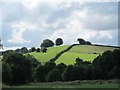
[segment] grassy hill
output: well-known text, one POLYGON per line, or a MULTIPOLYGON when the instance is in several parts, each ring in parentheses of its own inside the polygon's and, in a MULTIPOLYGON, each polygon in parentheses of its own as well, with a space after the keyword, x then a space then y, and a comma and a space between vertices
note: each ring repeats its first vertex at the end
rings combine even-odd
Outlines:
MULTIPOLYGON (((57 64, 62 63, 60 62, 67 64, 65 65, 73 64, 75 63, 75 59, 78 57, 84 60, 85 61, 93 61, 95 57, 96 58, 100 53, 101 55, 104 51, 108 50, 112 50, 117 49, 113 47, 101 46, 85 45, 78 45, 73 47, 69 50, 69 51, 62 54, 55 62, 57 64), (96 54, 93 53, 98 53, 96 54)), ((48 61, 52 58, 54 58, 56 54, 65 49, 69 47, 69 45, 65 46, 53 47, 48 48, 47 52, 45 53, 39 52, 41 53, 34 52, 28 53, 31 55, 32 55, 41 62, 44 63, 47 61, 48 61)))
POLYGON ((100 54, 101 54, 105 51, 107 50, 111 50, 111 51, 117 48, 112 47, 100 46, 86 45, 79 45, 75 46, 67 52, 63 54, 62 55, 59 59, 58 57, 58 60, 54 61, 58 64, 62 62, 66 64, 67 65, 76 63, 75 62, 76 57, 78 57, 84 60, 85 61, 91 61, 91 63, 94 59, 95 58, 100 54), (96 53, 98 54, 93 54, 96 53))

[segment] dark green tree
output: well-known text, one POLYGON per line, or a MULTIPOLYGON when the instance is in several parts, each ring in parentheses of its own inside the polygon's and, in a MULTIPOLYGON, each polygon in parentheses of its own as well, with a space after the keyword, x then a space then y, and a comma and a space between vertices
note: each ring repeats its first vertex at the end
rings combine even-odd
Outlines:
POLYGON ((74 68, 73 70, 74 66, 72 65, 68 65, 70 66, 67 66, 62 75, 63 82, 64 81, 73 81, 74 79, 73 73, 74 71, 73 72, 74 68))
POLYGON ((90 41, 86 41, 86 43, 85 41, 86 45, 92 45, 90 41))
POLYGON ((81 38, 79 38, 76 40, 80 43, 78 44, 85 45, 86 44, 85 40, 81 38))
POLYGON ((3 56, 3 60, 1 60, 7 63, 8 63, 12 70, 13 80, 12 84, 24 84, 29 82, 33 80, 34 74, 34 66, 35 68, 33 61, 34 61, 33 58, 30 57, 30 55, 24 56, 22 54, 15 51, 10 51, 12 52, 9 52, 3 56))
POLYGON ((56 46, 62 45, 63 44, 63 40, 61 38, 57 38, 55 42, 56 44, 56 46))
POLYGON ((60 81, 62 80, 61 74, 59 70, 58 69, 54 69, 50 71, 47 75, 46 80, 47 82, 60 81))
POLYGON ((41 65, 39 65, 39 66, 36 70, 35 76, 36 82, 45 82, 47 80, 45 78, 48 72, 47 71, 45 66, 41 65))
POLYGON ((27 53, 28 53, 28 49, 26 47, 22 47, 21 49, 21 53, 24 53, 22 54, 27 53))
POLYGON ((55 68, 59 70, 61 73, 61 75, 67 66, 63 63, 61 63, 57 65, 56 66, 55 68))
POLYGON ((45 53, 47 52, 47 48, 43 47, 42 46, 41 50, 44 54, 45 53))
POLYGON ((35 47, 31 47, 31 51, 33 52, 37 50, 36 49, 35 47))
POLYGON ((84 61, 78 57, 77 56, 75 65, 79 65, 84 61))
POLYGON ((54 63, 56 62, 50 61, 46 62, 44 65, 46 68, 47 72, 48 72, 54 68, 55 68, 56 64, 54 63))
POLYGON ((40 48, 38 48, 37 47, 36 52, 40 52, 40 48))
POLYGON ((50 39, 47 39, 43 40, 43 41, 40 46, 41 47, 50 47, 54 46, 54 45, 53 41, 49 40, 50 39))
POLYGON ((12 83, 13 78, 12 71, 11 67, 9 66, 10 65, 5 62, 2 62, 2 81, 3 83, 11 85, 12 83))

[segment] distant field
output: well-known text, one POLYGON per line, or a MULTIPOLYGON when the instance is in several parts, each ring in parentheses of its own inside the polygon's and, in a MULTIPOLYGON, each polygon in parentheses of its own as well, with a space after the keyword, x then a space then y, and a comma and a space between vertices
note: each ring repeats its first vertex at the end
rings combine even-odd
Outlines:
MULTIPOLYGON (((117 48, 111 47, 100 46, 86 45, 78 45, 73 47, 67 52, 66 52, 63 54, 55 61, 56 63, 57 64, 62 63, 60 62, 67 64, 65 65, 73 64, 75 63, 75 59, 78 57, 84 60, 85 61, 91 61, 91 63, 94 59, 95 58, 100 54, 102 54, 104 51, 109 50, 113 50, 117 48), (98 54, 93 54, 93 53, 97 53, 98 54)), ((48 61, 52 58, 54 58, 56 54, 65 49, 70 46, 68 44, 67 46, 63 46, 53 47, 48 48, 47 52, 45 53, 39 52, 41 53, 34 52, 28 54, 32 55, 41 62, 44 63, 48 61)))
POLYGON ((111 47, 99 46, 85 45, 76 45, 78 46, 74 46, 72 49, 71 48, 69 52, 76 53, 82 53, 93 54, 95 52, 96 53, 100 53, 101 55, 104 51, 108 50, 112 50, 111 51, 117 48, 111 47))
POLYGON ((48 48, 47 52, 45 53, 39 52, 41 53, 33 52, 30 53, 28 54, 32 55, 41 62, 44 63, 48 61, 52 58, 54 58, 56 54, 65 49, 70 46, 68 45, 66 46, 62 46, 52 47, 48 48))

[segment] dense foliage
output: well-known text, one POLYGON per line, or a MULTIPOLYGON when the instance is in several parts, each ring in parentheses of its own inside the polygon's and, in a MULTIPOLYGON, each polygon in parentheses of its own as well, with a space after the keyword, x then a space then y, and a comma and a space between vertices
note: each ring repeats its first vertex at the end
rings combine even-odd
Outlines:
POLYGON ((37 60, 33 57, 29 55, 24 56, 24 55, 21 54, 14 51, 10 51, 6 53, 5 54, 2 61, 3 65, 3 72, 2 70, 3 76, 3 83, 12 84, 22 84, 30 82, 46 82, 61 81, 65 81, 84 80, 91 80, 104 79, 108 80, 109 79, 116 79, 120 78, 119 76, 120 66, 119 67, 120 59, 120 50, 116 49, 117 50, 110 51, 106 51, 102 54, 95 58, 92 63, 87 61, 83 61, 83 60, 77 57, 76 59, 76 63, 73 65, 69 65, 67 66, 63 63, 57 65, 52 61, 46 62, 43 66, 42 64, 37 62, 37 60))
POLYGON ((10 79, 11 81, 12 79, 11 84, 23 84, 29 82, 31 82, 33 80, 34 76, 35 66, 36 68, 38 64, 39 64, 35 58, 29 55, 24 56, 21 54, 15 51, 11 51, 9 52, 4 55, 2 60, 3 64, 3 71, 2 71, 4 78, 3 77, 3 82, 8 84, 10 83, 6 81, 9 80, 6 78, 11 77, 10 79), (8 72, 8 77, 6 77, 6 75, 8 72))

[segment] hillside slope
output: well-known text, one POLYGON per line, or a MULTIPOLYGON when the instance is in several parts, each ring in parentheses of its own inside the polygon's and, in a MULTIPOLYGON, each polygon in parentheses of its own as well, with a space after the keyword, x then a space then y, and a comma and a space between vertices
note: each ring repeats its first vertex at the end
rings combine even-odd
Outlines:
POLYGON ((26 53, 32 55, 41 62, 44 63, 50 60, 50 59, 55 57, 56 55, 56 54, 65 49, 70 46, 68 45, 66 46, 62 46, 52 47, 46 48, 48 49, 46 53, 38 52, 40 53, 36 52, 35 52, 26 53))
MULTIPOLYGON (((55 61, 56 63, 57 64, 62 63, 60 62, 67 64, 65 65, 73 64, 75 63, 75 59, 78 57, 84 60, 85 61, 93 61, 95 57, 96 58, 100 53, 101 55, 104 51, 109 50, 113 50, 117 48, 111 47, 102 46, 86 45, 77 45, 73 47, 68 51, 64 53, 55 61), (96 53, 98 54, 93 54, 96 53)), ((69 47, 71 46, 69 45, 65 46, 53 47, 48 48, 47 52, 45 53, 39 52, 41 53, 34 52, 28 53, 31 55, 32 55, 41 62, 44 63, 55 57, 58 53, 64 50, 69 47)))
POLYGON ((57 64, 61 63, 65 63, 66 65, 73 64, 74 64, 77 57, 78 57, 84 60, 85 61, 91 61, 91 63, 94 59, 95 58, 100 54, 101 54, 107 50, 111 50, 111 51, 117 48, 113 47, 103 46, 87 45, 77 45, 73 47, 69 50, 70 51, 63 53, 65 54, 62 54, 60 58, 59 58, 55 61, 57 64), (97 54, 94 54, 95 53, 97 54))

